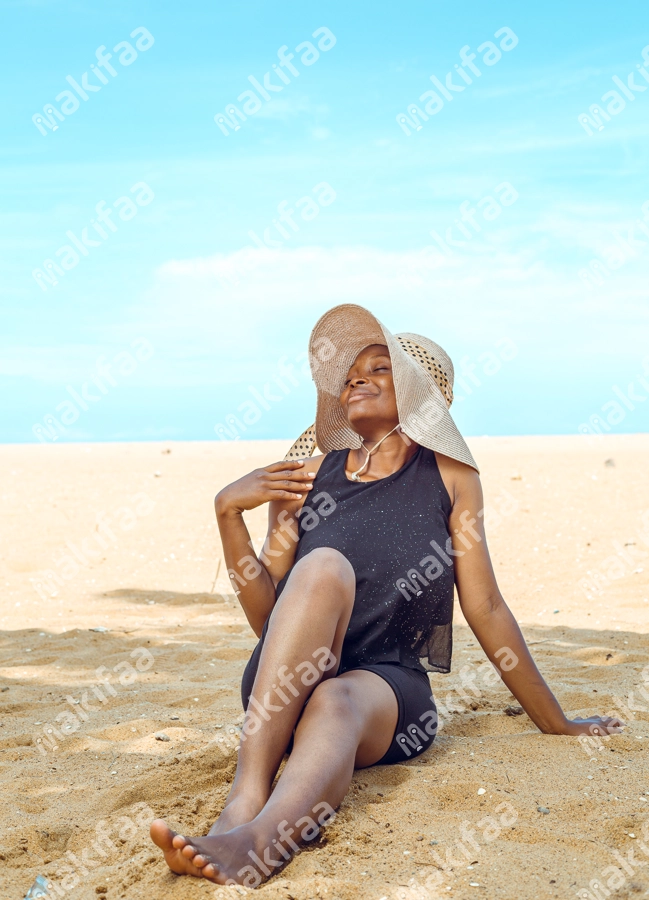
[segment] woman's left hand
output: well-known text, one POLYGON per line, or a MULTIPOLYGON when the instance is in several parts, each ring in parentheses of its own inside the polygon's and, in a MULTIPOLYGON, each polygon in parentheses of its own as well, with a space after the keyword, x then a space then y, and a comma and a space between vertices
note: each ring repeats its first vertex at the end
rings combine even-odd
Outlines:
POLYGON ((595 736, 606 736, 616 733, 621 733, 625 725, 619 718, 603 716, 594 716, 585 719, 579 718, 572 720, 566 720, 566 730, 561 733, 574 736, 578 736, 584 734, 595 736))

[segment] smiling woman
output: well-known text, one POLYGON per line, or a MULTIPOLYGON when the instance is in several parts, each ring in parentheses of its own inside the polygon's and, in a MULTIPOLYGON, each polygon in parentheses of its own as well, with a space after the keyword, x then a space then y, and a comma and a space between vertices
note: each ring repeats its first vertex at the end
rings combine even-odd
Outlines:
POLYGON ((206 837, 176 835, 161 819, 152 824, 151 834, 173 872, 203 877, 217 883, 257 886, 300 850, 293 836, 310 841, 331 819, 346 793, 355 768, 398 763, 427 751, 437 731, 437 711, 426 672, 450 670, 454 585, 466 620, 504 682, 542 732, 571 735, 619 731, 621 721, 607 717, 568 721, 535 665, 522 635, 497 586, 485 542, 481 515, 483 504, 477 465, 448 412, 453 398, 453 365, 442 348, 421 334, 392 335, 369 311, 349 303, 331 309, 317 322, 310 340, 310 358, 326 338, 336 350, 312 367, 318 393, 316 422, 288 452, 311 456, 316 442, 324 454, 309 461, 295 458, 254 471, 225 488, 216 497, 215 506, 226 562, 248 621, 260 639, 241 679, 244 719, 235 778, 224 809, 206 837), (262 552, 256 558, 242 513, 269 502, 269 528, 262 552), (398 586, 433 545, 440 553, 434 578, 420 579, 414 595, 398 586), (309 495, 330 497, 326 512, 307 527, 301 515, 309 495), (285 752, 291 754, 274 789, 273 783, 285 752), (315 668, 309 659, 324 653, 328 664, 315 668), (314 677, 298 679, 292 674, 308 668, 314 677), (322 809, 316 824, 309 813, 322 809))
MULTIPOLYGON (((382 399, 383 413, 392 419, 396 410, 396 402, 392 382, 392 365, 386 345, 372 345, 360 353, 350 370, 340 397, 341 406, 346 410, 347 418, 351 425, 362 435, 376 420, 377 413, 381 412, 380 400, 382 399), (362 427, 365 418, 365 429, 362 427)), ((360 468, 349 475, 351 480, 360 482, 360 476, 367 468, 370 462, 371 455, 377 451, 385 440, 399 428, 398 422, 391 430, 385 433, 383 437, 376 441, 370 450, 366 450, 366 460, 360 468)))

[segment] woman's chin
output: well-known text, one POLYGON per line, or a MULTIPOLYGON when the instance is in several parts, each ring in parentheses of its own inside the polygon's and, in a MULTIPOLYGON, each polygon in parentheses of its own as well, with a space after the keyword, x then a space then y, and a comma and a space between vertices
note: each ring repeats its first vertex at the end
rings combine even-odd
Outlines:
POLYGON ((371 409, 363 409, 367 405, 366 401, 356 401, 348 408, 347 415, 347 419, 351 427, 360 434, 360 430, 365 426, 375 424, 377 416, 373 414, 371 409))
POLYGON ((356 401, 348 408, 347 415, 347 419, 352 429, 362 436, 367 435, 368 440, 375 439, 369 437, 369 434, 374 434, 381 431, 380 437, 394 428, 397 422, 392 423, 379 413, 371 408, 371 401, 364 401, 356 401))

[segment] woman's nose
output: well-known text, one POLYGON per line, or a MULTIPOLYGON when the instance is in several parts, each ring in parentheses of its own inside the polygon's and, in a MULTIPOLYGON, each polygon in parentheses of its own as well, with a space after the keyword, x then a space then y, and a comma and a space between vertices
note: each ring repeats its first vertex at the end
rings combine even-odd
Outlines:
POLYGON ((367 379, 363 376, 357 376, 353 378, 352 377, 351 384, 352 387, 360 385, 365 384, 367 383, 367 379))

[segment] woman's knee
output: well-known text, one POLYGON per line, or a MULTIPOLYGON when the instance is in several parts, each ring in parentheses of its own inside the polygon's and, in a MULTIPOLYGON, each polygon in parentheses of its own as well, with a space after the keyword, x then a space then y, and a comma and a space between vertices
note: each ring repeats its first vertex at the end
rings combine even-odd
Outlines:
POLYGON ((329 721, 345 719, 356 721, 358 718, 357 699, 355 687, 346 680, 341 678, 331 678, 320 682, 311 695, 306 708, 313 715, 327 716, 329 721))
POLYGON ((326 583, 354 596, 356 582, 354 570, 348 559, 337 550, 332 548, 323 547, 313 549, 294 566, 293 573, 296 577, 309 580, 319 585, 326 583))

